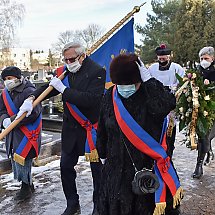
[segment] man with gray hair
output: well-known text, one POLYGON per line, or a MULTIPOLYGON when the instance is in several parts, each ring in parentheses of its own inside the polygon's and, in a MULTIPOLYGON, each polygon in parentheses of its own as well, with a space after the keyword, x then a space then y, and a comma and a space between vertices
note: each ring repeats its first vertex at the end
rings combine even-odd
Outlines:
MULTIPOLYGON (((215 123, 212 128, 204 138, 199 138, 198 143, 198 151, 197 162, 195 170, 193 174, 193 178, 195 178, 199 179, 203 174, 203 167, 202 167, 205 156, 207 153, 207 159, 206 157, 205 165, 207 165, 210 161, 210 159, 214 159, 214 155, 212 150, 211 141, 215 136, 215 123)), ((199 70, 204 79, 204 83, 207 84, 211 82, 215 82, 215 71, 214 52, 214 48, 210 46, 209 47, 205 47, 200 50, 199 53, 200 63, 199 70)))
POLYGON ((20 108, 20 112, 18 113, 18 117, 25 112, 31 112, 33 99, 37 98, 49 85, 54 87, 54 90, 44 99, 46 99, 61 93, 64 107, 63 117, 62 138, 62 145, 60 169, 61 169, 61 177, 63 189, 67 202, 67 207, 63 214, 64 215, 71 215, 80 213, 79 197, 76 186, 76 174, 75 167, 80 156, 85 154, 90 163, 92 173, 94 190, 93 195, 94 208, 93 215, 98 214, 97 209, 97 202, 99 186, 101 163, 98 158, 95 146, 95 141, 97 125, 101 100, 104 92, 106 74, 104 69, 99 65, 86 56, 85 49, 79 42, 72 42, 65 45, 62 51, 63 56, 64 66, 60 67, 57 73, 67 72, 62 82, 59 78, 55 77, 50 81, 50 83, 36 90, 31 97, 26 100, 20 108))

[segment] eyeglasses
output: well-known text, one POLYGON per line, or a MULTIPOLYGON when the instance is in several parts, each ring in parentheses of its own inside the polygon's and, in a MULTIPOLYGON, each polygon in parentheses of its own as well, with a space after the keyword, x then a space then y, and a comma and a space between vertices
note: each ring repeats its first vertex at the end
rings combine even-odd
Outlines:
POLYGON ((80 59, 81 55, 79 55, 73 58, 63 58, 62 61, 66 63, 69 61, 71 63, 75 62, 78 57, 78 61, 80 59))

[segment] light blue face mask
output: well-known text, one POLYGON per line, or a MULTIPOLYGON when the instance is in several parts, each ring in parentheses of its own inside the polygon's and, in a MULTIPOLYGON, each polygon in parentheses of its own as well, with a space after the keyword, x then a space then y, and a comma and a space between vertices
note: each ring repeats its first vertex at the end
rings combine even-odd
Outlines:
POLYGON ((117 85, 118 92, 122 97, 127 98, 129 97, 136 92, 136 89, 135 84, 131 84, 133 85, 117 85))

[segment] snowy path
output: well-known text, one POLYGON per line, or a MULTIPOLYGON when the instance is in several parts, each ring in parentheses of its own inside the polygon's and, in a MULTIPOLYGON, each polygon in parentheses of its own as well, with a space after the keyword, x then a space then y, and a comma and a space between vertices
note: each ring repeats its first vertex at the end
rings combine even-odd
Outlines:
MULTIPOLYGON (((13 180, 12 174, 8 174, 0 176, 0 215, 35 215, 58 215, 62 213, 66 207, 66 203, 61 184, 59 166, 59 159, 41 167, 33 167, 33 178, 36 189, 32 198, 24 203, 17 204, 13 201, 13 197, 17 189, 19 189, 19 184, 13 180)), ((194 180, 191 176, 195 167, 197 152, 195 151, 191 151, 184 146, 186 145, 181 145, 181 141, 184 136, 181 134, 177 134, 176 148, 174 154, 174 163, 180 178, 183 187, 185 191, 185 196, 181 206, 183 215, 215 215, 215 200, 214 196, 215 190, 215 160, 208 166, 204 167, 204 175, 201 180, 194 180)), ((77 167, 77 178, 78 192, 80 196, 80 200, 82 215, 90 215, 92 211, 92 180, 89 163, 85 162, 83 157, 80 157, 77 167)), ((213 148, 215 152, 215 142, 213 142, 213 148)))

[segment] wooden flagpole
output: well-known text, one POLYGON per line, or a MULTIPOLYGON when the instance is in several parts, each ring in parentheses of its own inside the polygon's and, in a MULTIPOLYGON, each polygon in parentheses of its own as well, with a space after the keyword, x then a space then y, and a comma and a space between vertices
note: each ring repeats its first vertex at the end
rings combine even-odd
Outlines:
MULTIPOLYGON (((114 33, 120 26, 132 16, 136 13, 140 11, 140 7, 141 7, 147 3, 145 2, 139 6, 135 6, 131 12, 129 13, 121 20, 100 39, 92 46, 90 50, 87 51, 87 55, 89 55, 99 47, 104 41, 108 39, 108 37, 114 33)), ((14 120, 4 131, 0 133, 0 140, 1 140, 11 131, 26 117, 27 112, 24 112, 20 118, 14 120)), ((43 101, 46 96, 54 89, 52 88, 54 87, 50 86, 33 102, 33 107, 37 106, 39 103, 43 101)), ((66 72, 64 72, 58 77, 61 81, 64 77, 66 72)))

